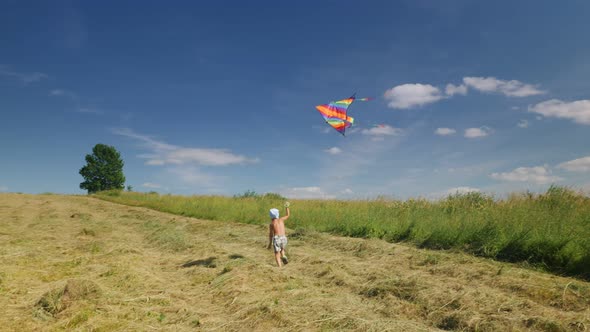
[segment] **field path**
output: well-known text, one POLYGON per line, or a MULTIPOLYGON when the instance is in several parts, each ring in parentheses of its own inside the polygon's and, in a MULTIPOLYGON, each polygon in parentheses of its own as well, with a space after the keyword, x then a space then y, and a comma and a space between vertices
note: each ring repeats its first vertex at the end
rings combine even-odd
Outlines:
POLYGON ((590 284, 580 280, 565 278, 463 254, 423 250, 382 241, 338 237, 325 234, 288 232, 290 262, 283 270, 275 267, 272 252, 266 249, 267 230, 266 226, 202 220, 167 214, 143 208, 124 206, 84 196, 0 194, 0 329, 10 331, 52 331, 56 330, 105 331, 235 331, 277 329, 286 331, 347 330, 370 331, 429 331, 452 330, 479 331, 590 331, 590 284))

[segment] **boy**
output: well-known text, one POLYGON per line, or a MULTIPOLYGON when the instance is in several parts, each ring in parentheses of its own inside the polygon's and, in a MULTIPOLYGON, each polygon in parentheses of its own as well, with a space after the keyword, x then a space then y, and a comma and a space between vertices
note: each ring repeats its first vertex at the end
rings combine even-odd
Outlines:
POLYGON ((269 243, 267 248, 271 249, 271 243, 274 249, 275 259, 278 267, 282 267, 282 263, 284 264, 288 264, 288 260, 285 254, 285 248, 287 244, 287 238, 285 234, 285 230, 284 221, 288 219, 290 215, 289 203, 286 201, 285 206, 287 215, 279 219, 279 210, 275 208, 270 209, 269 214, 270 214, 271 222, 269 225, 269 243))

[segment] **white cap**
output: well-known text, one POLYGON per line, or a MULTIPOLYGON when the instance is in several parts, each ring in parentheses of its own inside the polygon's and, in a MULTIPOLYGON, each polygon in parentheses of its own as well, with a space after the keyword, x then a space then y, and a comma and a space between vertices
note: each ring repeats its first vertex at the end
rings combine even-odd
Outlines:
POLYGON ((275 208, 271 208, 273 209, 270 209, 269 213, 271 218, 274 219, 280 218, 279 217, 279 210, 275 208))

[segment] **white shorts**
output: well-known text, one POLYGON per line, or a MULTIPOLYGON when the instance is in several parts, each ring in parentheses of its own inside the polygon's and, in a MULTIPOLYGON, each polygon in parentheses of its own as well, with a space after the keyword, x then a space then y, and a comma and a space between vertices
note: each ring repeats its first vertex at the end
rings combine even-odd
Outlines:
POLYGON ((284 235, 280 235, 282 236, 275 235, 272 241, 275 253, 285 249, 286 246, 288 241, 287 242, 287 237, 284 235))

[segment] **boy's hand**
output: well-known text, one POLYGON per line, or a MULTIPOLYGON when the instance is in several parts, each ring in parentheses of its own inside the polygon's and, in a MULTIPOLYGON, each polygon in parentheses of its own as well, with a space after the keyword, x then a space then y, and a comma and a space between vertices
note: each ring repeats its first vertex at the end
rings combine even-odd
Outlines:
POLYGON ((271 244, 268 244, 267 249, 271 249, 271 244))
POLYGON ((287 208, 291 205, 290 204, 287 200, 284 204, 284 207, 287 208))

